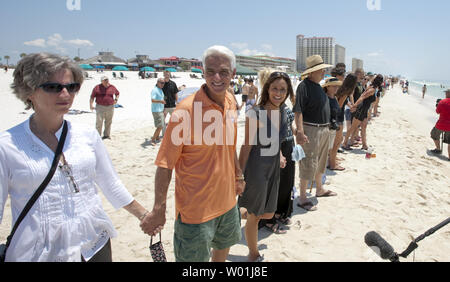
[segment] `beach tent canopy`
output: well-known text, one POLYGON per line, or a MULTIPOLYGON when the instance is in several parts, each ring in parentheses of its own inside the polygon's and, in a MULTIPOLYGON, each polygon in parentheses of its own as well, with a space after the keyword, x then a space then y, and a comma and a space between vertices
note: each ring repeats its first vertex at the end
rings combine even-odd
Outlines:
POLYGON ((130 70, 126 67, 122 66, 117 66, 112 69, 114 71, 126 71, 130 70))
POLYGON ((172 72, 176 72, 178 71, 174 68, 167 68, 166 71, 172 72))
POLYGON ((93 68, 91 65, 87 64, 81 64, 79 65, 82 69, 87 70, 92 70, 93 68))
POLYGON ((201 88, 198 87, 193 87, 189 88, 185 88, 185 89, 178 92, 177 95, 178 98, 177 103, 179 103, 183 100, 196 92, 201 88))
POLYGON ((151 67, 145 66, 147 67, 143 67, 139 70, 141 71, 150 72, 155 72, 155 69, 151 67))
POLYGON ((236 74, 239 75, 257 75, 257 71, 254 70, 250 68, 245 67, 241 65, 237 64, 236 69, 236 74))
POLYGON ((203 73, 201 69, 196 68, 192 68, 191 71, 191 72, 198 73, 203 73))

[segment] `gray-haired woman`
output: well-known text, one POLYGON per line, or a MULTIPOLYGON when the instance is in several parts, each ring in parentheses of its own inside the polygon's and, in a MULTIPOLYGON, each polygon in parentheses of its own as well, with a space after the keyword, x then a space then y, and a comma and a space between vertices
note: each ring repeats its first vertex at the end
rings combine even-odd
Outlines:
MULTIPOLYGON (((67 122, 68 131, 63 150, 56 172, 47 186, 21 223, 13 237, 6 254, 6 261, 112 261, 110 238, 116 236, 116 232, 111 221, 104 211, 96 187, 100 188, 106 197, 116 209, 123 207, 138 218, 142 218, 146 211, 129 193, 119 179, 97 131, 67 122)), ((83 81, 82 71, 70 59, 47 53, 26 55, 18 64, 14 72, 13 93, 25 104, 28 109, 32 108, 35 112, 28 120, 0 134, 0 221, 2 220, 5 203, 9 193, 11 201, 13 224, 50 169, 64 124, 64 115, 68 112, 83 81)))

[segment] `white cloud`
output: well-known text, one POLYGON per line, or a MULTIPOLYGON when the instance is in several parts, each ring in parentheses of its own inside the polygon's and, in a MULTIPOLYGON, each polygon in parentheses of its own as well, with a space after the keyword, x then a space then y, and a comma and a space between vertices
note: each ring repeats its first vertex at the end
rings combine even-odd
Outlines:
POLYGON ((245 56, 266 55, 271 56, 275 56, 273 55, 274 54, 267 52, 272 50, 272 46, 269 44, 262 44, 261 47, 263 51, 256 49, 252 49, 248 48, 249 44, 244 42, 234 42, 230 44, 233 49, 235 49, 236 53, 237 54, 245 56))
POLYGON ((47 45, 55 47, 61 46, 60 45, 63 41, 63 39, 61 35, 56 33, 48 37, 47 44, 47 45))
POLYGON ((67 47, 73 47, 86 46, 91 47, 95 45, 89 40, 80 39, 64 40, 61 34, 56 33, 50 36, 49 36, 47 40, 41 38, 31 41, 24 42, 24 45, 38 47, 42 48, 51 47, 58 51, 62 53, 66 53, 67 51, 67 47))
POLYGON ((231 46, 234 48, 241 50, 248 48, 248 43, 234 42, 235 43, 231 43, 231 46))
POLYGON ((38 47, 42 47, 42 48, 46 47, 46 43, 45 39, 37 39, 35 40, 24 42, 24 45, 38 47))
POLYGON ((367 56, 370 57, 379 57, 383 55, 383 50, 379 50, 379 51, 369 53, 367 56))
POLYGON ((91 41, 87 40, 77 39, 73 39, 75 40, 67 40, 66 42, 69 44, 77 46, 94 46, 94 45, 91 41))
POLYGON ((265 50, 272 50, 272 45, 268 44, 262 44, 261 47, 265 50))
POLYGON ((262 53, 257 50, 245 49, 244 49, 240 51, 240 54, 245 56, 249 56, 258 55, 262 53))

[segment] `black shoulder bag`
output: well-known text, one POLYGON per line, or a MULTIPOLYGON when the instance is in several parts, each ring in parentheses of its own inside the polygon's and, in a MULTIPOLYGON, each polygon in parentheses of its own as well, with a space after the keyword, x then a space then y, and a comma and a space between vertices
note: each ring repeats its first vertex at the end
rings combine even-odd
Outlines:
POLYGON ((68 128, 66 120, 64 122, 63 131, 57 147, 53 161, 52 166, 48 174, 42 183, 30 199, 22 211, 17 220, 10 234, 7 238, 6 244, 0 244, 0 262, 4 262, 5 260, 7 250, 11 242, 12 238, 20 224, 34 204, 39 197, 47 186, 50 181, 53 177, 57 167, 64 145, 67 133, 68 128))

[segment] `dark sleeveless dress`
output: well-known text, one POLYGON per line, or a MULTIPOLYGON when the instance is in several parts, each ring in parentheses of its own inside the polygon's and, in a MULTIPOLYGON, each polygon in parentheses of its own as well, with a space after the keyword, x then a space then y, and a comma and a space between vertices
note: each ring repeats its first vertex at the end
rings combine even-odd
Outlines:
MULTIPOLYGON (((253 109, 262 127, 257 129, 257 144, 253 145, 244 171, 244 175, 246 183, 245 191, 238 201, 240 207, 245 207, 249 213, 259 216, 266 213, 274 213, 277 209, 278 193, 280 178, 280 140, 284 140, 287 135, 287 121, 285 111, 280 111, 280 126, 278 131, 271 133, 271 123, 269 114, 266 118, 259 112, 265 109, 261 106, 255 106, 253 109), (279 137, 277 140, 278 144, 271 144, 264 146, 259 137, 260 131, 269 138, 276 133, 279 137), (262 150, 268 150, 271 146, 275 146, 277 150, 275 154, 268 156, 262 156, 262 150)), ((277 129, 276 124, 273 129, 277 129)))

